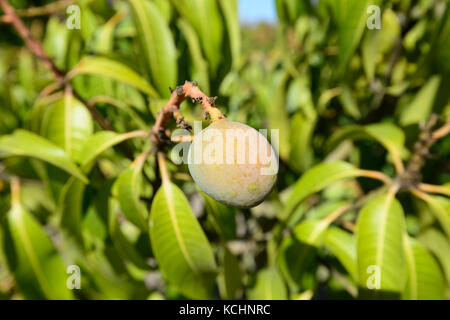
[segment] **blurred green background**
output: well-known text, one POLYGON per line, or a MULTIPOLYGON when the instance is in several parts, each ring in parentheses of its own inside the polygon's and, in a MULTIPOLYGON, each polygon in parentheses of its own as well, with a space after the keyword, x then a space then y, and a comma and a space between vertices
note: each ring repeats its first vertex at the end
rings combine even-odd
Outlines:
MULTIPOLYGON (((450 139, 447 134, 435 139, 426 124, 431 114, 440 115, 434 128, 442 126, 450 116, 450 6, 447 0, 277 0, 271 1, 231 0, 107 0, 53 1, 1 0, 1 4, 10 3, 61 74, 60 80, 44 65, 42 57, 35 57, 3 11, 0 17, 0 299, 353 299, 357 298, 450 299, 450 139), (167 103, 171 88, 193 79, 208 96, 218 96, 217 106, 231 120, 245 123, 257 129, 279 129, 280 170, 276 187, 265 202, 253 209, 238 209, 222 205, 199 191, 184 165, 167 164, 171 181, 163 181, 147 135, 161 107, 167 103), (380 28, 368 28, 378 21, 380 28)), ((189 101, 180 109, 187 122, 204 119, 201 107, 189 101)), ((169 154, 175 144, 169 143, 163 150, 169 154)))

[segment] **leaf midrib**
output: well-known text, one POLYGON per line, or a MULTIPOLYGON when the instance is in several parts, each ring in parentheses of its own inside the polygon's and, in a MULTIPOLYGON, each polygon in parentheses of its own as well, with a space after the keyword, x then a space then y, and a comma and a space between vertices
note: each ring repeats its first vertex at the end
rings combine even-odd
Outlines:
POLYGON ((385 233, 387 225, 387 221, 390 207, 393 199, 394 197, 394 193, 390 192, 387 195, 383 208, 381 218, 382 218, 380 228, 380 234, 378 240, 376 259, 376 265, 379 266, 380 270, 384 269, 383 268, 383 256, 384 248, 385 240, 384 242, 385 233))
POLYGON ((169 210, 170 219, 172 223, 176 237, 178 243, 181 251, 186 261, 189 266, 194 272, 199 272, 192 260, 186 247, 181 234, 180 229, 177 222, 175 209, 173 206, 173 198, 172 187, 170 182, 165 182, 163 188, 165 196, 167 201, 167 205, 169 210))
POLYGON ((19 219, 17 219, 18 223, 18 230, 22 240, 24 250, 29 259, 32 268, 35 274, 38 281, 41 285, 45 295, 49 297, 50 288, 48 283, 45 277, 45 274, 41 268, 38 259, 34 253, 33 248, 29 239, 28 238, 26 228, 24 224, 24 215, 23 208, 19 205, 13 210, 21 210, 19 219))
POLYGON ((415 261, 414 254, 412 250, 411 244, 409 240, 407 235, 405 233, 404 238, 404 242, 405 254, 408 261, 408 265, 410 266, 409 275, 409 281, 410 285, 409 289, 410 295, 409 299, 416 300, 417 298, 417 278, 415 261))

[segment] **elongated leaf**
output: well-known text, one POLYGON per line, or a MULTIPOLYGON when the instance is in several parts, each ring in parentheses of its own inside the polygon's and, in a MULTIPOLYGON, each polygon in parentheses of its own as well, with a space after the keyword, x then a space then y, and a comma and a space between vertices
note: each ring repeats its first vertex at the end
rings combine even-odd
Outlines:
POLYGON ((232 207, 224 205, 213 199, 207 195, 205 193, 201 192, 205 200, 205 207, 208 214, 208 218, 211 223, 219 235, 225 240, 230 240, 234 238, 236 233, 236 228, 235 211, 232 207))
POLYGON ((95 47, 95 52, 101 54, 106 54, 110 53, 113 49, 114 41, 114 31, 117 25, 124 17, 124 13, 118 12, 113 16, 102 26, 100 28, 97 32, 95 47))
MULTIPOLYGON (((396 41, 397 37, 401 35, 401 26, 398 18, 394 11, 388 8, 385 8, 381 21, 382 29, 377 29, 369 30, 365 33, 363 42, 361 47, 362 51, 362 60, 366 75, 369 81, 374 78, 377 64, 380 62, 379 56, 391 50, 396 41)), ((373 1, 379 3, 381 1, 373 1)))
POLYGON ((59 100, 48 109, 44 117, 43 123, 41 127, 41 134, 57 145, 64 149, 69 156, 76 161, 80 158, 80 153, 86 139, 87 139, 92 135, 94 125, 90 113, 84 105, 70 95, 66 95, 64 98, 59 100))
POLYGON ((26 130, 18 129, 13 134, 0 137, 0 155, 5 154, 2 156, 22 156, 36 158, 42 160, 62 169, 86 183, 88 182, 88 180, 76 165, 72 162, 63 149, 44 138, 26 130))
POLYGON ((11 210, 8 214, 8 222, 11 239, 5 239, 4 244, 9 247, 7 256, 9 265, 14 275, 16 280, 25 296, 30 299, 73 299, 72 293, 67 287, 67 274, 62 260, 50 239, 41 226, 30 213, 25 210, 20 204, 14 204, 11 210))
MULTIPOLYGON (((71 177, 64 186, 59 199, 58 211, 59 215, 61 228, 67 232, 66 236, 71 237, 82 247, 84 247, 81 225, 82 219, 82 206, 83 196, 86 186, 81 182, 71 177)), ((85 143, 81 153, 80 161, 83 172, 87 174, 91 170, 94 160, 104 151, 109 148, 126 140, 138 136, 142 136, 141 132, 137 131, 121 134, 110 131, 100 131, 90 137, 85 143)))
POLYGON ((389 192, 386 194, 375 198, 365 205, 361 211, 357 223, 357 252, 360 295, 365 296, 366 293, 369 297, 381 295, 383 297, 397 297, 403 290, 405 283, 405 266, 403 246, 403 241, 402 237, 405 232, 405 226, 403 210, 399 202, 394 197, 393 193, 389 192))
POLYGON ((327 186, 332 183, 339 180, 361 176, 361 171, 349 163, 343 162, 330 162, 320 164, 307 171, 296 183, 292 192, 285 205, 281 218, 287 218, 290 213, 305 199, 312 194, 320 191, 327 186))
POLYGON ((450 201, 448 198, 441 196, 437 196, 421 193, 420 198, 425 201, 431 210, 431 211, 439 222, 442 228, 445 232, 448 238, 450 239, 450 201))
POLYGON ((80 74, 92 74, 106 77, 126 83, 144 92, 153 97, 158 97, 158 94, 154 88, 143 78, 133 70, 127 66, 117 61, 112 60, 108 58, 95 56, 87 56, 80 61, 70 72, 70 78, 80 74))
POLYGON ((447 238, 442 233, 435 229, 430 229, 418 235, 418 241, 423 245, 436 257, 445 273, 447 281, 448 286, 450 286, 450 255, 448 254, 450 251, 450 244, 447 238))
POLYGON ((445 299, 445 282, 441 271, 438 265, 432 256, 420 244, 417 240, 410 238, 405 233, 404 238, 404 244, 405 254, 408 271, 408 278, 405 291, 403 295, 403 299, 420 300, 426 299, 437 300, 441 300, 445 299))
POLYGON ((131 0, 130 4, 133 14, 136 27, 138 34, 138 38, 147 67, 152 80, 161 96, 167 97, 170 96, 169 86, 173 87, 177 85, 177 55, 175 45, 169 28, 164 18, 154 3, 150 1, 140 0, 131 0))
POLYGON ((85 169, 103 152, 109 148, 114 146, 128 139, 136 137, 142 137, 143 135, 142 131, 134 131, 122 134, 118 134, 112 131, 101 131, 96 133, 87 140, 86 141, 82 150, 80 160, 81 166, 85 169))
POLYGON ((239 22, 238 17, 238 5, 237 0, 220 0, 219 2, 223 12, 225 19, 231 49, 232 57, 232 65, 235 70, 238 69, 241 63, 241 39, 239 22))
POLYGON ((248 291, 248 300, 285 300, 287 296, 286 288, 281 277, 276 268, 272 267, 273 268, 267 268, 259 271, 256 277, 256 281, 255 286, 248 291))
POLYGON ((169 181, 163 181, 163 185, 156 194, 151 207, 150 224, 149 230, 153 251, 165 279, 170 283, 177 287, 179 291, 188 297, 199 299, 211 298, 216 269, 216 265, 210 244, 194 215, 185 196, 181 190, 169 181))
POLYGON ((202 53, 199 39, 194 29, 186 19, 180 18, 177 23, 179 28, 183 34, 186 39, 191 57, 194 65, 194 71, 192 75, 192 79, 197 79, 200 84, 202 89, 206 93, 204 94, 209 94, 209 87, 210 83, 208 69, 208 63, 204 58, 202 53))
POLYGON ((336 132, 329 140, 327 144, 328 149, 331 150, 344 140, 349 139, 357 140, 362 139, 374 139, 384 146, 396 161, 401 161, 400 159, 404 158, 408 153, 404 145, 405 143, 405 136, 403 131, 393 124, 387 123, 379 123, 363 126, 348 126, 336 132))
POLYGON ((145 258, 137 251, 135 246, 126 238, 121 229, 120 224, 118 220, 117 214, 119 209, 117 201, 113 199, 110 199, 109 204, 109 215, 108 219, 109 229, 110 234, 115 247, 122 258, 129 261, 138 267, 144 269, 149 269, 149 267, 145 260, 145 258))
POLYGON ((432 76, 427 82, 420 90, 416 95, 410 104, 404 107, 399 116, 399 120, 402 125, 405 126, 418 123, 423 120, 428 118, 432 110, 434 101, 440 84, 441 76, 432 76))
POLYGON ((136 125, 139 129, 148 130, 148 126, 145 122, 136 112, 131 106, 124 102, 108 96, 100 95, 92 98, 90 101, 95 101, 95 103, 105 103, 115 107, 130 116, 134 123, 133 125, 136 125))
MULTIPOLYGON (((285 103, 286 85, 288 78, 288 73, 284 70, 280 70, 275 72, 274 73, 267 87, 260 88, 260 90, 265 91, 262 96, 259 97, 259 101, 264 104, 266 111, 266 115, 269 123, 269 127, 279 129, 279 145, 278 152, 281 158, 285 159, 289 159, 290 147, 289 141, 290 133, 290 125, 285 103)), ((259 93, 261 96, 261 91, 259 93)))
POLYGON ((290 137, 290 165, 298 171, 302 172, 308 169, 312 166, 314 159, 314 152, 311 146, 311 141, 316 122, 316 117, 312 118, 309 118, 303 115, 303 112, 296 112, 292 119, 290 137))
POLYGON ((242 287, 243 273, 240 267, 238 259, 225 247, 223 251, 222 258, 222 263, 223 269, 219 276, 218 280, 219 286, 219 290, 223 299, 236 299, 239 290, 242 287))
POLYGON ((80 181, 72 178, 64 185, 59 201, 58 212, 60 219, 59 223, 62 229, 65 233, 65 237, 74 240, 82 249, 84 246, 84 242, 82 233, 83 195, 87 186, 80 181))
POLYGON ((122 212, 128 220, 144 231, 148 230, 148 221, 147 223, 148 214, 144 204, 140 200, 140 196, 142 168, 145 160, 145 158, 138 159, 135 162, 119 176, 114 187, 117 191, 117 196, 120 206, 122 212))
POLYGON ((361 114, 358 107, 357 103, 354 98, 352 94, 352 92, 349 86, 343 83, 340 87, 341 93, 339 96, 342 106, 346 113, 352 116, 353 118, 358 119, 361 117, 361 114))
POLYGON ((223 33, 223 25, 218 8, 217 0, 172 0, 180 14, 187 19, 194 28, 200 37, 203 50, 204 51, 210 65, 210 70, 215 73, 223 57, 222 49, 223 33))
POLYGON ((280 270, 292 286, 296 286, 301 287, 304 274, 308 271, 313 261, 314 256, 321 242, 324 232, 329 224, 327 221, 319 220, 306 220, 295 227, 291 236, 285 238, 282 243, 280 249, 280 253, 278 259, 280 270))
POLYGON ((355 282, 359 281, 358 280, 357 264, 356 249, 356 237, 349 233, 339 228, 335 227, 331 227, 326 230, 324 238, 324 243, 325 247, 329 249, 333 255, 337 256, 336 257, 350 274, 355 282))
POLYGON ((342 72, 347 65, 362 36, 366 24, 367 16, 366 12, 368 5, 372 2, 369 0, 342 0, 340 1, 332 1, 333 9, 338 26, 339 63, 339 70, 342 72))
POLYGON ((437 37, 435 45, 431 51, 433 58, 437 60, 438 64, 443 70, 448 71, 450 70, 450 18, 449 20, 450 14, 450 6, 447 5, 444 13, 441 19, 441 23, 437 31, 437 37))

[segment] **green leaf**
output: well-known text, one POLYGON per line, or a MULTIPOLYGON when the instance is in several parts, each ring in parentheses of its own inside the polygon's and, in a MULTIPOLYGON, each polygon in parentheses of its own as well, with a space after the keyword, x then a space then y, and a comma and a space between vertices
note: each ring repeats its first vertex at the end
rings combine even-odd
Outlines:
POLYGON ((228 206, 222 204, 205 194, 206 193, 201 192, 201 193, 205 200, 205 207, 208 214, 208 218, 211 223, 217 232, 223 240, 230 240, 235 238, 236 228, 235 211, 232 207, 228 206))
POLYGON ((351 115, 352 117, 356 119, 360 119, 361 118, 361 114, 360 112, 356 101, 352 94, 351 88, 347 85, 346 84, 342 84, 341 86, 340 84, 340 90, 341 92, 339 96, 338 96, 343 108, 347 114, 351 115))
POLYGON ((112 131, 101 131, 96 133, 88 139, 86 140, 83 148, 81 154, 80 160, 81 166, 84 170, 103 152, 109 148, 114 146, 128 139, 144 136, 142 131, 134 131, 126 133, 120 134, 116 133, 112 131))
POLYGON ((278 262, 283 275, 288 279, 290 284, 295 286, 302 287, 303 276, 309 269, 312 264, 314 257, 321 242, 325 231, 329 225, 328 221, 324 220, 307 220, 300 223, 293 229, 293 234, 283 240, 279 250, 278 262))
POLYGON ((113 49, 114 43, 114 31, 116 27, 121 21, 125 14, 121 12, 118 12, 110 18, 104 25, 102 25, 96 33, 96 41, 94 45, 96 53, 102 54, 106 54, 110 53, 113 49))
POLYGON ((200 38, 203 50, 208 60, 212 73, 215 74, 223 57, 222 47, 223 35, 223 24, 218 7, 217 0, 172 0, 172 1, 180 14, 189 21, 196 31, 200 38))
POLYGON ((441 68, 447 72, 450 70, 450 11, 450 7, 447 3, 446 9, 441 19, 441 22, 439 28, 437 28, 437 38, 432 48, 431 53, 433 57, 438 63, 441 68))
POLYGON ((360 291, 360 295, 364 296, 366 294, 370 297, 381 295, 381 297, 397 297, 403 290, 405 282, 405 266, 403 244, 402 236, 406 231, 403 210, 399 202, 395 198, 391 191, 386 194, 375 198, 365 205, 360 212, 357 224, 357 233, 356 231, 358 268, 360 291))
POLYGON ((360 40, 366 26, 366 21, 368 17, 366 10, 371 1, 369 0, 341 0, 339 1, 332 1, 331 3, 333 7, 334 15, 338 25, 339 69, 342 73, 344 70, 348 63, 360 40))
POLYGON ((432 111, 435 98, 441 81, 441 77, 436 75, 430 78, 424 86, 419 91, 411 102, 401 110, 399 117, 399 121, 401 125, 405 126, 413 124, 417 124, 421 121, 426 120, 432 111))
POLYGON ((18 129, 13 134, 0 137, 0 156, 3 152, 7 156, 22 156, 36 158, 49 163, 71 174, 85 183, 89 181, 83 174, 77 166, 72 162, 63 149, 44 138, 26 130, 18 129))
POLYGON ((333 255, 337 258, 352 277, 352 278, 356 283, 358 280, 357 262, 356 245, 356 237, 353 235, 339 228, 335 227, 329 227, 326 231, 324 238, 324 243, 325 247, 329 249, 333 255))
POLYGON ((67 287, 67 281, 69 276, 66 272, 65 267, 49 236, 44 231, 42 227, 29 212, 28 212, 19 204, 13 204, 11 211, 7 214, 10 239, 5 239, 4 244, 10 248, 4 249, 8 252, 7 256, 9 265, 21 290, 28 299, 73 299, 72 293, 67 287))
POLYGON ((316 117, 312 118, 307 117, 300 111, 295 113, 292 118, 290 136, 290 154, 289 158, 290 166, 301 172, 310 168, 314 161, 314 152, 311 145, 311 141, 316 124, 316 117), (302 135, 298 133, 302 131, 302 135))
POLYGON ((442 228, 446 234, 450 240, 450 201, 448 198, 441 196, 437 196, 429 195, 421 192, 420 197, 421 199, 426 202, 431 211, 439 222, 442 228))
POLYGON ((186 19, 180 18, 177 23, 178 27, 183 34, 186 39, 191 57, 193 62, 194 70, 192 74, 192 79, 197 79, 201 87, 203 92, 208 95, 210 90, 209 89, 210 82, 209 78, 208 65, 207 61, 204 58, 202 53, 200 44, 199 39, 193 27, 189 23, 186 19))
POLYGON ((77 75, 84 74, 90 74, 107 77, 125 83, 134 87, 153 97, 158 97, 159 95, 151 85, 143 78, 133 70, 127 66, 117 61, 112 60, 108 58, 96 56, 86 56, 69 72, 69 77, 73 78, 77 75))
POLYGON ((293 190, 285 204, 281 219, 286 219, 295 209, 299 204, 309 196, 324 189, 327 186, 338 180, 357 177, 362 175, 359 169, 348 163, 339 161, 337 162, 322 163, 312 168, 302 175, 302 176, 294 185, 293 190))
POLYGON ((109 231, 110 235, 115 247, 121 257, 126 260, 129 261, 138 267, 142 269, 149 269, 149 265, 146 263, 145 259, 136 249, 135 245, 128 240, 122 232, 120 224, 118 220, 118 215, 119 207, 117 201, 114 199, 110 199, 109 204, 109 215, 108 219, 109 231))
POLYGON ((170 96, 169 86, 174 87, 177 85, 177 54, 174 42, 173 37, 166 21, 154 3, 150 1, 138 0, 131 0, 130 4, 134 18, 134 20, 138 34, 138 40, 142 50, 142 54, 146 62, 148 72, 153 82, 162 96, 166 97, 170 96))
POLYGON ((406 260, 408 271, 408 278, 403 296, 404 299, 417 300, 445 300, 445 282, 441 271, 438 265, 432 256, 422 246, 418 241, 405 234, 404 237, 404 247, 406 260))
POLYGON ((45 137, 57 145, 64 149, 67 154, 75 161, 79 161, 81 150, 86 139, 87 139, 93 134, 94 126, 91 116, 87 108, 79 101, 74 98, 70 95, 66 95, 65 97, 59 100, 48 108, 44 116, 43 123, 41 127, 41 135, 45 137))
MULTIPOLYGON (((74 178, 70 178, 64 186, 60 195, 58 209, 61 227, 67 232, 66 236, 74 238, 81 247, 84 247, 81 226, 83 211, 82 209, 83 197, 86 186, 82 183, 74 178)), ((136 131, 120 134, 110 131, 100 131, 93 135, 85 141, 84 146, 80 155, 81 169, 87 174, 91 170, 94 160, 103 152, 107 149, 128 139, 138 136, 142 136, 142 132, 136 131)))
POLYGON ((287 294, 285 285, 280 275, 275 267, 260 270, 256 276, 256 281, 255 286, 248 290, 248 300, 283 300, 287 299, 287 294))
POLYGON ((155 195, 151 209, 149 233, 154 254, 165 279, 176 287, 186 297, 197 299, 212 298, 216 267, 213 252, 205 235, 193 213, 183 192, 175 185, 169 181, 163 181, 162 186, 155 195))
POLYGON ((240 67, 241 63, 241 33, 238 16, 238 5, 237 0, 220 0, 219 2, 223 12, 225 19, 231 49, 232 61, 232 67, 236 70, 240 67))
POLYGON ((149 126, 146 123, 136 112, 130 105, 120 100, 107 96, 102 95, 98 95, 90 99, 90 102, 100 103, 104 103, 113 106, 127 114, 133 121, 133 125, 143 130, 148 130, 149 126))
POLYGON ((145 232, 148 228, 148 221, 147 223, 148 214, 144 204, 140 201, 142 170, 146 157, 138 158, 131 164, 131 166, 121 173, 116 182, 114 188, 117 192, 117 198, 119 202, 121 211, 128 220, 145 232))
POLYGON ((223 269, 218 278, 219 290, 223 299, 227 299, 232 300, 237 298, 238 291, 242 288, 243 273, 239 264, 239 260, 230 252, 228 248, 224 247, 222 255, 222 263, 223 269))
POLYGON ((395 160, 401 162, 401 159, 406 157, 408 152, 404 145, 405 143, 405 134, 400 128, 390 123, 377 123, 364 126, 354 125, 344 127, 332 135, 327 144, 328 150, 333 150, 341 141, 348 139, 356 140, 363 139, 374 139, 384 146, 395 160))
POLYGON ((439 231, 435 229, 429 229, 422 233, 417 237, 418 241, 424 246, 436 257, 440 264, 445 274, 447 281, 448 286, 450 286, 450 255, 448 254, 450 251, 450 244, 447 238, 439 231))
POLYGON ((73 239, 82 248, 84 247, 84 243, 82 231, 83 207, 83 197, 86 187, 87 186, 80 181, 72 178, 64 185, 59 199, 58 212, 60 220, 59 224, 65 233, 64 237, 73 239))
POLYGON ((381 58, 384 53, 391 51, 397 39, 401 34, 401 26, 397 17, 394 11, 388 8, 386 8, 383 13, 381 21, 382 28, 380 29, 368 30, 365 35, 361 46, 362 52, 362 60, 365 72, 368 79, 370 81, 374 79, 377 64, 383 60, 381 58))

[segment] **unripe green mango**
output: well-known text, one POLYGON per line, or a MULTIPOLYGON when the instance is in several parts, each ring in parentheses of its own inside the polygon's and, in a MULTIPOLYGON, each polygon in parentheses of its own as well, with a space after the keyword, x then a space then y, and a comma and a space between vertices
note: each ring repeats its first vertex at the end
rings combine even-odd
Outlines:
POLYGON ((197 185, 207 194, 221 203, 242 208, 247 208, 255 206, 262 202, 272 189, 276 181, 278 169, 278 158, 273 148, 264 136, 253 128, 241 123, 221 119, 215 121, 195 136, 190 146, 188 156, 190 173, 197 185))

